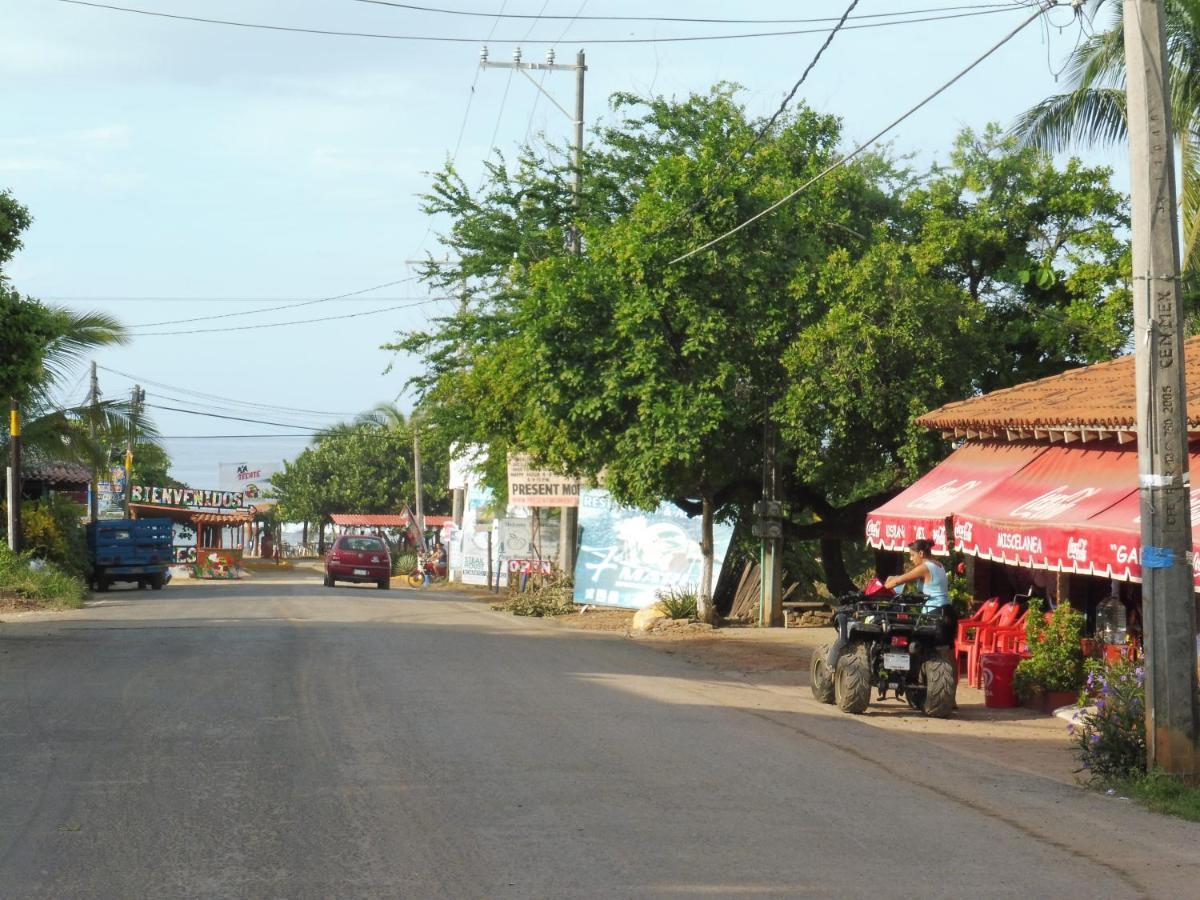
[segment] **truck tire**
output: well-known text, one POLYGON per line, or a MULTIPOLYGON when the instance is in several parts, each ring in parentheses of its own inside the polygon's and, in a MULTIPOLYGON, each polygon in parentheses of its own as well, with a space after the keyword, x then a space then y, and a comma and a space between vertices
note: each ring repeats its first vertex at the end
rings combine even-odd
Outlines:
POLYGON ((822 645, 814 650, 810 663, 810 685, 814 698, 824 704, 833 704, 835 700, 834 680, 827 663, 828 645, 822 645))
POLYGON ((163 573, 156 573, 151 580, 150 585, 153 590, 161 590, 164 586, 165 582, 165 578, 163 573))
POLYGON ((923 710, 928 717, 945 718, 950 716, 954 708, 956 687, 955 675, 953 665, 947 660, 941 657, 927 660, 922 667, 923 678, 926 685, 923 710))
POLYGON ((106 592, 109 590, 110 582, 107 576, 100 575, 102 576, 97 576, 96 583, 96 588, 98 592, 106 592))
POLYGON ((862 654, 855 652, 842 655, 838 661, 834 680, 836 704, 844 713, 861 714, 867 709, 870 701, 870 673, 867 661, 862 654))

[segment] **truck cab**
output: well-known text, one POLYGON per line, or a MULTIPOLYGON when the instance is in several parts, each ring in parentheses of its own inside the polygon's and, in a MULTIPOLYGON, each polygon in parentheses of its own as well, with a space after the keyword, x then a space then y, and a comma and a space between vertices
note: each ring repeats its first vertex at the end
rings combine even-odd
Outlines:
POLYGON ((134 582, 141 588, 149 587, 159 591, 169 579, 169 568, 173 560, 173 526, 169 518, 148 518, 141 519, 98 520, 87 525, 87 538, 93 585, 97 591, 107 591, 113 582, 134 582))

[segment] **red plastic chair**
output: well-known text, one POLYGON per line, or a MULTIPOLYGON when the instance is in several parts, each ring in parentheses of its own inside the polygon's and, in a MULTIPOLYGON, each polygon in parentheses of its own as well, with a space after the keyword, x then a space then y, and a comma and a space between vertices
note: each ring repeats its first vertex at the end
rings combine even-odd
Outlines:
MULTIPOLYGON (((1016 653, 1024 658, 1031 657, 1027 644, 1025 622, 1028 616, 1022 616, 1022 627, 1002 631, 997 633, 997 652, 1007 652, 1016 653)), ((1047 625, 1052 620, 1053 612, 1044 612, 1043 617, 1047 625)))
POLYGON ((990 650, 995 647, 991 637, 997 630, 1011 630, 1024 613, 1018 601, 1014 600, 1003 605, 998 613, 990 622, 982 623, 977 627, 975 639, 971 646, 967 666, 968 683, 975 687, 982 687, 981 647, 987 646, 990 650))
POLYGON ((956 638, 954 646, 956 667, 960 676, 964 673, 964 662, 969 662, 970 652, 975 640, 979 626, 991 622, 996 616, 1000 609, 1000 600, 997 596, 985 601, 973 615, 958 621, 956 638))

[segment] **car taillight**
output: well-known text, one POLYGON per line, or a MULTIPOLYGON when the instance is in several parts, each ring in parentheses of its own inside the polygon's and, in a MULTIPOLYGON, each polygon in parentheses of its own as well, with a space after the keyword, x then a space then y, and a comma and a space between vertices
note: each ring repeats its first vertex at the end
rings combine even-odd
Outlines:
POLYGON ((899 613, 901 614, 897 614, 897 621, 905 621, 905 622, 909 621, 909 615, 904 613, 899 613))
POLYGON ((907 647, 909 642, 907 637, 895 636, 891 640, 891 645, 895 647, 907 647))

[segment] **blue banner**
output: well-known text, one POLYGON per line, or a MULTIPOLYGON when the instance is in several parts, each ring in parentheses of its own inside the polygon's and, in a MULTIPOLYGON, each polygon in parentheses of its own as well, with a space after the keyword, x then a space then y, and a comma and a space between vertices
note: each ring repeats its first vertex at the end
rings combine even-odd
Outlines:
MULTIPOLYGON (((700 549, 701 521, 699 516, 691 517, 672 504, 665 503, 652 512, 616 505, 605 490, 586 490, 581 493, 579 510, 580 546, 575 570, 574 602, 642 609, 656 601, 657 592, 674 588, 699 588, 702 563, 700 549)), ((731 524, 714 524, 714 587, 734 529, 731 524)))

